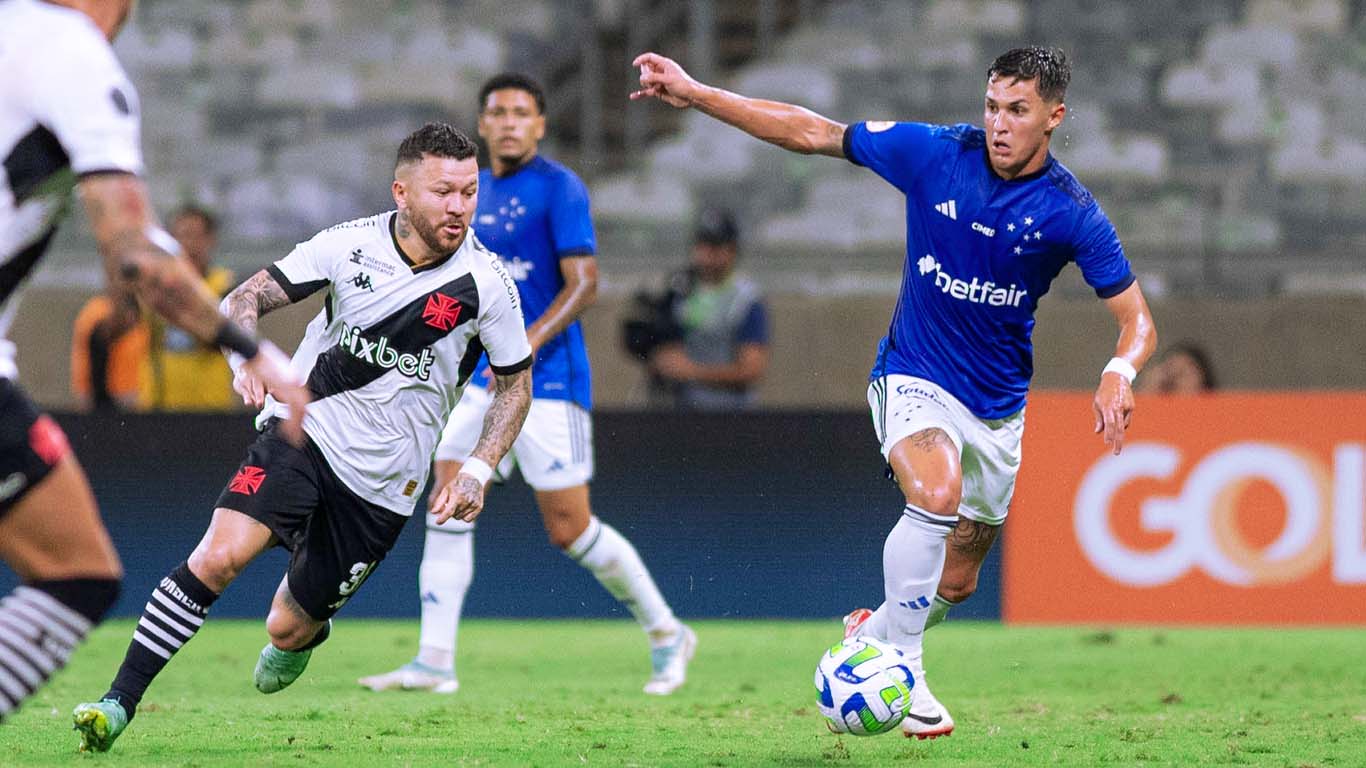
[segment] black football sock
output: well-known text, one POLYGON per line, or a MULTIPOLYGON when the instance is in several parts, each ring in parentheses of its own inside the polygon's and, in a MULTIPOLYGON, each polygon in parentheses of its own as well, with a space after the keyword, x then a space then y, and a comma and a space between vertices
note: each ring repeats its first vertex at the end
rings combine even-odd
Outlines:
POLYGON ((219 597, 192 574, 187 563, 182 563, 161 581, 144 608, 124 660, 105 698, 118 701, 131 719, 148 686, 181 647, 192 638, 205 621, 209 607, 219 597))

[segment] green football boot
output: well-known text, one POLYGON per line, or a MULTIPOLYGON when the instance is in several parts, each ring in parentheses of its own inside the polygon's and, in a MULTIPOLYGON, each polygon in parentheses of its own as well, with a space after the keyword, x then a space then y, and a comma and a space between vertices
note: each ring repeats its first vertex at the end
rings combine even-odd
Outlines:
POLYGON ((313 649, 298 651, 289 651, 281 650, 268 643, 261 652, 254 670, 254 683, 258 691, 267 694, 278 692, 292 684, 305 671, 313 649))
POLYGON ((267 694, 278 692, 295 682, 305 670, 313 650, 330 636, 332 623, 329 619, 312 642, 303 649, 296 651, 280 650, 269 642, 262 650, 254 670, 254 684, 258 691, 267 694))
POLYGON ((80 704, 73 710, 73 729, 79 733, 81 738, 80 751, 104 752, 109 750, 116 739, 127 726, 129 718, 123 707, 116 700, 104 699, 97 702, 80 704))

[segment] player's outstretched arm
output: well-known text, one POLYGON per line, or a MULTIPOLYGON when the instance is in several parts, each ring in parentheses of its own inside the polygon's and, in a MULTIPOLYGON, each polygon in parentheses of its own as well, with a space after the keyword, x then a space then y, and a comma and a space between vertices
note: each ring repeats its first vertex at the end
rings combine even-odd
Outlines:
POLYGON ((640 68, 640 89, 630 94, 632 100, 656 98, 676 108, 690 107, 731 125, 757 138, 795 152, 843 157, 843 142, 846 126, 803 107, 786 103, 750 98, 702 83, 694 79, 674 60, 654 53, 643 53, 634 59, 633 66, 640 68))
POLYGON ((129 172, 86 176, 80 183, 79 191, 103 260, 108 281, 113 290, 136 294, 166 318, 205 342, 213 341, 224 320, 217 310, 217 299, 184 259, 175 258, 180 252, 179 245, 158 224, 148 199, 144 182, 129 172))
POLYGON ((485 416, 481 435, 472 454, 452 481, 440 491, 432 506, 438 525, 454 517, 468 522, 475 520, 482 510, 487 473, 500 462, 520 433, 532 400, 532 375, 530 367, 512 374, 494 376, 494 398, 485 416))
POLYGON ((247 329, 220 314, 216 298, 185 259, 179 257, 179 245, 156 222, 143 180, 130 173, 111 173, 86 176, 78 185, 111 285, 117 290, 134 292, 164 317, 202 341, 227 348, 242 356, 246 370, 258 378, 280 401, 290 404, 290 417, 284 426, 284 435, 297 442, 302 441, 302 420, 309 395, 291 372, 288 359, 272 344, 256 340, 254 327, 247 329))
POLYGON ((1153 353, 1157 340, 1154 322, 1139 284, 1135 281, 1128 289, 1104 301, 1121 328, 1114 359, 1104 368, 1093 402, 1094 429, 1097 434, 1103 434, 1105 443, 1117 456, 1122 450, 1126 430, 1130 423, 1134 404, 1131 386, 1133 379, 1153 353))

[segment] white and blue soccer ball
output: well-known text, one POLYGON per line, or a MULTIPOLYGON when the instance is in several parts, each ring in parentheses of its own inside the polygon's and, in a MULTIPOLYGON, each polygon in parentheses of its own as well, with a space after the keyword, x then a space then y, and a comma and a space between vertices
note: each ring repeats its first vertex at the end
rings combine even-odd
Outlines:
POLYGON ((823 654, 817 666, 814 681, 818 694, 818 706, 831 732, 861 736, 881 734, 896 728, 901 722, 911 705, 915 681, 906 659, 900 650, 887 643, 870 637, 861 636, 843 640, 823 654))

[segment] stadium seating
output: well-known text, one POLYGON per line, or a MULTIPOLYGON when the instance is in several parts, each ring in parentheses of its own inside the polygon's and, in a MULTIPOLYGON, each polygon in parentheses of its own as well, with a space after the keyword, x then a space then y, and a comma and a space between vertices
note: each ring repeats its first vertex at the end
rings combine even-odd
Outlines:
MULTIPOLYGON (((993 53, 1024 40, 1048 40, 1067 47, 1076 64, 1068 118, 1054 144, 1057 155, 1080 175, 1110 211, 1140 269, 1203 281, 1211 272, 1190 266, 1192 252, 1247 256, 1298 274, 1305 263, 1337 263, 1358 272, 1366 234, 1366 119, 1366 73, 1361 69, 1362 8, 1344 0, 1107 3, 1096 0, 869 0, 803 4, 814 9, 757 58, 718 77, 740 92, 799 102, 843 120, 907 118, 946 122, 979 121, 982 74, 993 53)), ((559 33, 589 9, 605 34, 632 26, 631 9, 654 6, 617 2, 554 3, 547 0, 390 0, 362 3, 244 0, 207 4, 146 0, 117 48, 142 94, 146 153, 160 203, 194 196, 222 209, 235 253, 272 253, 328 222, 388 205, 385 178, 393 143, 418 120, 441 116, 469 125, 477 85, 491 73, 512 65, 549 77, 545 61, 574 62, 574 41, 559 33)), ((679 254, 686 244, 687 223, 702 200, 734 204, 757 252, 842 252, 841 268, 887 270, 902 235, 898 196, 869 175, 825 160, 791 157, 694 113, 642 152, 607 164, 580 155, 580 126, 551 125, 556 153, 577 164, 593 188, 605 261, 640 268, 640 249, 679 254)), ((606 152, 619 152, 620 130, 606 128, 606 152)), ((788 261, 753 259, 748 268, 762 271, 788 261)), ((642 111, 612 107, 612 119, 631 120, 642 111)))

